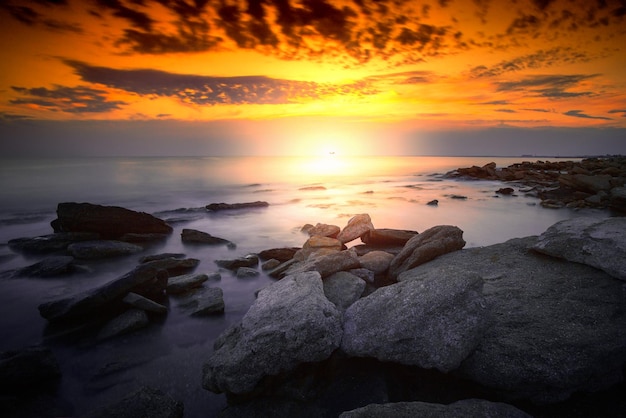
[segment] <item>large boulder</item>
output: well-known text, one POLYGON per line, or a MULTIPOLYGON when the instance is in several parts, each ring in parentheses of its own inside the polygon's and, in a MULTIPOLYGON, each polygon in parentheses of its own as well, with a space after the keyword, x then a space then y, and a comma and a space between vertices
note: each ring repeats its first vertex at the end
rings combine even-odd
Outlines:
POLYGON ((586 264, 600 269, 621 280, 626 280, 626 218, 620 217, 601 219, 586 217, 579 217, 558 222, 546 230, 539 238, 533 249, 541 253, 575 262, 586 264))
POLYGON ((144 212, 138 212, 115 206, 106 206, 84 203, 67 202, 58 204, 57 209, 57 219, 51 222, 55 232, 91 232, 98 233, 103 239, 118 239, 123 235, 127 233, 150 234, 168 234, 172 233, 172 227, 162 220, 144 212))
POLYGON ((608 191, 611 187, 611 182, 612 176, 608 175, 597 175, 575 174, 563 174, 558 179, 560 184, 573 189, 589 193, 594 194, 602 190, 608 191))
POLYGON ((74 272, 75 268, 74 263, 74 258, 70 256, 50 256, 36 263, 20 269, 15 274, 20 277, 37 277, 41 278, 46 277, 52 277, 70 274, 74 272))
POLYGON ((344 247, 343 243, 337 239, 318 235, 313 235, 304 243, 302 249, 298 251, 294 254, 294 259, 300 261, 304 261, 313 255, 317 256, 330 254, 336 252, 341 251, 344 247))
POLYGON ((259 292, 257 299, 238 325, 226 331, 215 342, 215 350, 204 367, 203 387, 214 392, 226 392, 238 394, 252 391, 264 376, 275 375, 282 371, 291 370, 301 363, 322 361, 330 356, 340 343, 342 334, 340 312, 325 296, 320 275, 316 272, 308 272, 284 278, 259 292))
POLYGON ((343 243, 349 242, 362 236, 371 230, 375 229, 372 223, 370 216, 367 214, 359 214, 352 217, 338 235, 337 239, 343 243))
POLYGON ((326 278, 323 282, 323 286, 326 297, 342 311, 346 309, 361 297, 365 289, 366 283, 364 280, 351 273, 341 271, 343 272, 338 272, 326 278))
POLYGON ((356 302, 346 310, 344 318, 344 335, 341 347, 349 355, 376 358, 380 360, 437 369, 446 372, 456 369, 478 344, 489 325, 490 313, 482 295, 483 280, 476 274, 459 269, 448 274, 432 274, 428 271, 404 277, 405 281, 381 288, 356 302))
POLYGON ((26 253, 43 253, 64 252, 70 244, 78 242, 96 240, 100 238, 100 234, 91 232, 67 232, 65 233, 58 233, 30 238, 19 238, 13 239, 8 242, 9 247, 13 250, 26 253))
POLYGON ((121 241, 111 240, 98 240, 96 241, 87 241, 70 244, 68 247, 68 252, 74 257, 78 259, 100 259, 124 256, 140 252, 143 250, 143 247, 133 244, 121 241))
POLYGON ((208 275, 199 273, 190 273, 192 274, 181 275, 168 278, 167 291, 168 294, 178 294, 185 293, 195 288, 201 287, 204 282, 208 280, 208 275))
POLYGON ((381 275, 387 272, 392 260, 394 259, 394 255, 384 251, 372 251, 365 254, 359 258, 359 260, 361 267, 373 271, 375 275, 381 275))
POLYGON ((444 254, 462 249, 466 242, 462 239, 463 231, 456 226, 440 225, 431 228, 409 239, 401 251, 392 261, 389 268, 389 275, 393 278, 397 277, 401 272, 408 270, 444 254))
POLYGON ((364 243, 371 246, 385 247, 390 246, 390 247, 397 246, 404 246, 409 239, 418 234, 418 231, 391 229, 373 229, 366 232, 361 238, 364 243))
POLYGON ((148 417, 159 418, 182 418, 184 414, 184 404, 172 398, 159 390, 148 387, 141 387, 141 388, 129 394, 119 401, 110 404, 93 410, 82 417, 84 418, 107 418, 111 417, 128 418, 148 417))
POLYGON ((610 190, 610 207, 615 210, 626 214, 626 187, 615 187, 610 190))
POLYGON ((341 230, 339 226, 319 223, 317 223, 314 227, 308 228, 306 231, 309 236, 320 236, 333 238, 337 237, 341 230))
POLYGON ((316 257, 312 257, 306 261, 293 263, 288 267, 284 273, 285 275, 296 274, 308 271, 317 271, 324 278, 341 271, 346 271, 360 267, 359 259, 355 252, 348 250, 344 251, 332 252, 329 254, 316 257))
POLYGON ((187 228, 182 230, 181 235, 181 239, 183 243, 194 244, 221 245, 229 245, 233 244, 230 241, 223 238, 217 237, 205 232, 187 228))

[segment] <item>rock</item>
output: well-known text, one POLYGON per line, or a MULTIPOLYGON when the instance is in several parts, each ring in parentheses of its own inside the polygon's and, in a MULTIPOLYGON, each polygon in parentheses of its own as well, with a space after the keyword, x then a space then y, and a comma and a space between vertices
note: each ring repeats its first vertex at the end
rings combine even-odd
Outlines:
POLYGON ((147 233, 127 233, 122 235, 119 239, 121 241, 135 243, 140 243, 160 241, 166 240, 169 236, 169 234, 147 233))
POLYGON ((495 193, 498 194, 507 195, 511 195, 514 193, 514 189, 510 187, 499 188, 495 193))
POLYGON ((402 402, 382 404, 372 404, 350 411, 342 413, 338 418, 412 418, 417 417, 440 418, 477 417, 502 418, 531 418, 531 416, 520 410, 508 404, 477 399, 466 399, 446 405, 433 403, 419 402, 402 402))
POLYGON ((439 201, 436 199, 434 199, 430 201, 425 205, 432 206, 438 206, 439 201))
POLYGON ((339 310, 344 311, 357 300, 361 297, 366 285, 365 281, 355 275, 348 272, 337 272, 326 278, 323 282, 323 288, 326 296, 339 310))
POLYGON ((331 225, 318 223, 313 227, 305 231, 311 236, 320 236, 325 237, 336 238, 340 232, 340 227, 335 225, 331 225))
POLYGON ((168 395, 159 390, 148 387, 143 387, 128 395, 119 401, 103 407, 94 410, 82 417, 85 418, 107 418, 111 417, 128 418, 150 417, 153 418, 183 418, 184 407, 182 403, 175 400, 168 395))
POLYGON ((324 255, 340 251, 344 248, 343 243, 337 239, 328 237, 313 235, 305 242, 301 250, 295 253, 293 257, 299 261, 307 260, 312 254, 319 255, 324 255))
POLYGON ((215 263, 219 266, 231 270, 236 270, 242 267, 256 267, 259 263, 259 257, 254 254, 249 254, 244 257, 241 257, 234 259, 215 260, 215 263))
POLYGON ((270 206, 268 202, 260 201, 254 201, 256 202, 236 203, 232 204, 224 203, 214 203, 206 205, 206 209, 210 211, 236 210, 238 209, 261 208, 270 206))
POLYGON ((262 263, 261 267, 263 271, 273 270, 274 269, 280 265, 281 263, 279 260, 275 259, 270 259, 262 263))
POLYGON ((100 238, 100 234, 94 233, 68 232, 66 233, 58 233, 32 238, 23 238, 13 239, 8 242, 9 247, 15 251, 27 253, 48 253, 66 251, 69 245, 78 242, 96 240, 100 238))
POLYGON ((172 258, 177 259, 184 258, 186 254, 182 253, 160 253, 162 254, 158 254, 146 256, 140 258, 140 263, 144 263, 157 260, 160 260, 172 258))
POLYGON ((467 196, 454 194, 449 194, 451 195, 445 195, 451 199, 460 200, 467 200, 467 196))
POLYGON ((602 190, 608 191, 611 187, 611 183, 610 182, 612 178, 610 175, 596 175, 574 174, 563 174, 558 179, 559 183, 565 186, 570 187, 573 189, 583 191, 594 194, 602 190))
POLYGON ((17 276, 24 277, 36 277, 40 278, 66 275, 73 273, 75 269, 74 262, 74 258, 70 256, 50 256, 32 265, 19 269, 16 273, 17 276))
POLYGON ((99 259, 116 257, 128 255, 143 251, 143 247, 133 244, 121 241, 107 240, 99 240, 97 241, 89 241, 74 243, 68 246, 68 250, 71 255, 78 259, 99 259))
POLYGON ((298 189, 298 190, 303 191, 318 191, 327 190, 326 187, 322 186, 306 186, 298 189))
POLYGON ((372 251, 360 257, 359 260, 361 267, 373 271, 377 275, 381 275, 385 273, 388 269, 390 265, 392 260, 394 259, 394 255, 383 251, 372 251))
POLYGON ((410 239, 406 244, 402 250, 392 261, 389 268, 389 275, 393 278, 397 277, 400 273, 424 263, 446 253, 459 250, 464 247, 465 243, 462 237, 463 231, 455 226, 442 225, 433 227, 410 239))
POLYGON ((142 296, 133 292, 129 292, 123 299, 123 302, 135 308, 148 312, 159 313, 157 314, 167 313, 167 307, 160 304, 142 296))
POLYGON ((225 239, 213 236, 208 233, 192 229, 183 229, 181 235, 182 242, 190 244, 201 244, 214 245, 231 244, 231 242, 225 239))
POLYGON ((23 392, 32 393, 36 391, 44 390, 57 385, 61 376, 60 368, 55 356, 50 349, 40 346, 35 346, 16 351, 6 351, 0 353, 0 393, 5 394, 14 394, 23 392))
POLYGON ((623 213, 626 213, 626 187, 616 187, 610 190, 610 208, 623 213))
POLYGON ((341 349, 351 356, 372 357, 382 360, 448 372, 457 368, 461 363, 476 347, 490 324, 490 313, 482 294, 483 281, 477 274, 458 269, 455 274, 441 275, 428 272, 413 274, 403 282, 380 288, 370 295, 357 301, 346 310, 344 317, 344 333, 341 349))
POLYGON ((95 205, 88 203, 60 203, 57 207, 57 219, 52 222, 52 226, 55 232, 92 232, 97 233, 104 239, 118 239, 123 235, 127 233, 149 234, 153 233, 160 234, 168 234, 172 233, 172 228, 162 220, 146 213, 134 211, 120 207, 95 205))
POLYGON ((345 244, 346 243, 360 237, 369 231, 375 229, 372 223, 370 216, 367 214, 359 214, 350 219, 347 224, 337 237, 338 240, 345 244))
POLYGON ((276 375, 280 372, 291 370, 301 363, 322 361, 330 356, 340 344, 342 333, 339 310, 324 295, 321 277, 318 272, 308 272, 285 278, 260 291, 256 300, 238 325, 224 332, 215 342, 214 350, 203 369, 203 387, 216 393, 223 392, 238 394, 251 392, 264 376, 276 375))
POLYGON ((318 271, 323 279, 339 271, 346 271, 352 269, 359 268, 360 264, 359 259, 353 251, 340 251, 308 260, 309 261, 294 264, 287 269, 286 274, 294 274, 309 271, 318 271))
POLYGON ((610 218, 601 220, 596 218, 586 217, 578 217, 559 222, 547 229, 539 238, 533 249, 544 254, 592 266, 602 270, 616 278, 626 281, 626 218, 620 217, 610 218))
POLYGON ((261 251, 258 255, 261 259, 266 260, 275 259, 281 262, 287 261, 293 258, 294 254, 301 248, 295 247, 288 248, 277 248, 265 250, 261 251))
POLYGON ((208 280, 208 275, 204 274, 193 273, 191 274, 181 275, 168 278, 167 289, 166 289, 168 294, 178 294, 187 292, 197 287, 201 287, 204 282, 208 280))
POLYGON ((417 231, 390 229, 374 229, 365 233, 361 238, 362 242, 368 245, 373 246, 385 247, 390 246, 404 246, 409 239, 418 234, 417 231))
POLYGON ((190 258, 185 259, 169 258, 160 258, 160 259, 144 262, 143 265, 154 268, 158 270, 166 270, 169 276, 174 276, 184 274, 189 272, 196 268, 200 261, 198 259, 190 258))
POLYGON ((223 292, 221 288, 213 287, 208 288, 204 287, 197 290, 180 300, 180 307, 191 316, 205 316, 219 314, 223 313, 225 306, 223 298, 223 292))
POLYGON ((260 273, 258 270, 248 267, 239 267, 236 273, 236 277, 242 279, 256 277, 260 275, 260 273))
POLYGON ((270 277, 279 278, 283 277, 288 270, 295 267, 296 266, 301 263, 297 260, 293 259, 291 259, 279 265, 271 270, 270 269, 267 273, 270 277))
POLYGON ((131 309, 109 321, 105 325, 100 331, 97 337, 100 341, 112 338, 120 335, 129 333, 136 330, 141 329, 149 325, 149 320, 146 312, 140 309, 131 309))

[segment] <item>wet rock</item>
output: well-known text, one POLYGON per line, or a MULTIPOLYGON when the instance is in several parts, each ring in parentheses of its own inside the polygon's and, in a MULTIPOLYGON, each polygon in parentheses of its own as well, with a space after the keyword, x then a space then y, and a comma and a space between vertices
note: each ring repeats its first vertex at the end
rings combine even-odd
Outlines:
POLYGON ((169 234, 145 233, 142 234, 138 233, 126 233, 119 238, 120 241, 135 243, 142 243, 160 241, 166 240, 169 236, 169 234))
POLYGON ((120 207, 112 206, 104 206, 85 203, 68 202, 57 205, 57 219, 52 222, 52 226, 55 232, 91 232, 98 233, 103 239, 118 239, 123 235, 127 233, 149 234, 153 233, 160 234, 168 234, 172 233, 172 228, 162 220, 146 213, 134 211, 120 207))
POLYGON ((323 282, 323 288, 326 296, 340 311, 344 311, 361 297, 366 285, 365 281, 355 275, 348 272, 337 272, 326 278, 323 282))
POLYGON ((183 229, 181 233, 181 238, 183 243, 194 244, 221 245, 227 245, 232 243, 225 239, 213 236, 210 234, 205 232, 192 229, 183 229))
POLYGON ((341 230, 339 226, 319 223, 314 226, 315 227, 309 228, 306 232, 311 236, 320 236, 325 237, 336 238, 341 230))
POLYGON ((615 210, 626 214, 626 187, 616 187, 610 190, 610 207, 615 210))
POLYGON ((497 194, 506 195, 511 195, 514 193, 514 189, 510 187, 506 187, 498 189, 495 193, 497 194))
POLYGON ((361 241, 370 246, 388 247, 389 246, 404 246, 409 239, 418 234, 418 231, 391 229, 374 229, 367 232, 361 237, 361 241))
POLYGON ((149 325, 149 320, 146 312, 140 309, 131 309, 114 318, 105 324, 98 334, 97 339, 101 341, 132 332, 133 331, 144 328, 149 325))
POLYGON ((301 249, 298 247, 291 247, 287 248, 279 248, 269 249, 261 251, 258 255, 261 259, 266 260, 275 259, 281 262, 287 261, 293 258, 294 254, 301 249))
POLYGON ((157 260, 170 259, 168 258, 180 259, 185 257, 185 253, 160 253, 162 254, 157 254, 146 256, 140 258, 140 263, 144 263, 157 260))
POLYGON ((242 267, 253 267, 258 266, 259 262, 259 257, 255 254, 248 254, 248 255, 234 259, 225 259, 215 260, 215 263, 219 266, 231 270, 236 270, 242 267))
POLYGON ((266 271, 276 269, 274 268, 278 267, 281 263, 282 262, 276 259, 270 259, 266 261, 261 265, 262 270, 266 271))
POLYGON ((572 189, 582 191, 594 194, 602 190, 608 191, 611 187, 611 182, 612 176, 608 175, 596 175, 574 174, 565 175, 565 174, 558 178, 559 183, 572 189))
POLYGON ((83 241, 90 241, 99 239, 100 235, 95 233, 67 232, 69 233, 57 233, 31 238, 23 238, 13 239, 8 242, 9 247, 15 251, 27 253, 43 253, 64 252, 70 244, 83 241))
POLYGON ((359 260, 361 267, 373 271, 377 275, 381 275, 387 272, 392 260, 394 259, 394 255, 383 251, 372 251, 360 257, 359 260))
POLYGON ((196 268, 200 261, 198 259, 190 258, 183 259, 173 258, 160 258, 155 260, 149 261, 144 262, 143 265, 149 267, 159 270, 166 270, 169 276, 174 276, 184 274, 189 272, 196 268))
POLYGON ((225 305, 223 298, 223 292, 221 288, 213 287, 204 287, 196 290, 192 293, 180 300, 180 306, 183 311, 192 316, 206 316, 220 314, 224 312, 225 305))
POLYGON ((83 418, 107 418, 111 417, 130 418, 150 417, 159 418, 183 418, 184 408, 183 404, 157 389, 147 387, 143 387, 128 395, 119 401, 111 404, 104 407, 98 408, 83 416, 83 418))
POLYGON ((434 199, 428 202, 427 203, 428 206, 438 206, 439 201, 436 199, 434 199))
POLYGON ((397 277, 400 273, 424 263, 446 253, 459 250, 464 247, 465 243, 462 237, 463 231, 455 226, 442 225, 433 227, 410 239, 406 244, 402 250, 392 261, 389 268, 389 275, 393 278, 397 277))
POLYGON ((330 356, 340 344, 342 334, 339 311, 324 295, 321 277, 315 271, 287 277, 260 291, 255 302, 244 316, 239 324, 223 333, 215 342, 215 350, 209 358, 203 369, 203 387, 214 392, 225 392, 239 394, 252 391, 263 377, 277 374, 282 371, 291 370, 301 363, 322 361, 330 356))
POLYGON ((60 368, 55 356, 50 349, 39 346, 33 346, 21 350, 0 352, 0 393, 5 394, 15 394, 25 392, 30 394, 56 386, 61 376, 60 368))
POLYGON ((239 267, 236 272, 236 277, 240 279, 243 279, 256 277, 260 275, 259 271, 253 268, 245 267, 239 267))
POLYGON ((322 278, 326 278, 332 274, 341 271, 345 271, 361 267, 360 266, 360 262, 355 252, 351 251, 340 251, 307 260, 307 261, 294 264, 289 267, 285 273, 289 275, 309 271, 315 271, 319 272, 322 278))
POLYGON ((269 207, 269 202, 259 201, 254 202, 238 203, 231 204, 225 203, 214 203, 206 205, 206 209, 210 211, 237 210, 239 209, 260 208, 269 207))
POLYGON ((360 237, 369 231, 375 229, 372 223, 370 216, 367 214, 359 214, 350 219, 347 224, 339 234, 336 238, 344 244, 360 237))
POLYGON ((340 251, 345 248, 344 247, 343 243, 337 239, 328 237, 313 235, 305 242, 301 250, 300 250, 294 254, 294 259, 301 261, 307 260, 312 255, 324 255, 340 251))
POLYGON ((37 277, 39 278, 61 276, 70 274, 75 271, 74 258, 70 256, 50 256, 32 265, 19 269, 16 273, 17 276, 22 277, 37 277))
POLYGON ((148 312, 162 314, 167 312, 167 307, 160 304, 142 296, 133 292, 129 292, 123 299, 123 302, 135 308, 148 312))
POLYGON ((68 252, 77 259, 97 259, 110 258, 129 255, 143 251, 143 247, 133 244, 121 241, 107 240, 100 240, 96 241, 89 241, 74 243, 68 246, 68 252))
POLYGON ((187 292, 197 287, 201 287, 204 282, 208 280, 208 275, 202 274, 193 273, 191 274, 181 275, 168 278, 167 289, 166 289, 168 294, 179 294, 187 292))

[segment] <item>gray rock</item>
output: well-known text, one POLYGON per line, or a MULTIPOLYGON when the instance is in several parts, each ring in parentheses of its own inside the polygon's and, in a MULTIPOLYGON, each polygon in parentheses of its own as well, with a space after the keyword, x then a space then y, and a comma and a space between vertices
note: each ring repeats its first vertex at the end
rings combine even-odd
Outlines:
POLYGON ((326 278, 323 282, 324 293, 329 300, 342 311, 344 311, 357 300, 361 297, 367 283, 362 279, 348 272, 338 272, 326 278))
POLYGON ((236 273, 236 277, 242 279, 255 277, 259 276, 260 272, 257 270, 253 268, 247 267, 241 267, 239 268, 238 268, 236 273))
POLYGON ((337 272, 350 270, 360 267, 360 263, 356 254, 352 251, 346 251, 334 252, 330 254, 312 258, 304 262, 296 263, 290 266, 285 272, 287 275, 292 274, 296 274, 308 271, 318 271, 323 279, 337 272))
POLYGON ((278 267, 281 263, 279 260, 275 259, 270 259, 262 263, 261 268, 265 271, 272 270, 278 267))
POLYGON ((158 254, 155 254, 147 256, 141 257, 139 261, 140 263, 144 263, 159 260, 167 259, 171 258, 176 259, 181 259, 185 257, 185 253, 162 253, 158 254))
POLYGON ((626 218, 620 217, 610 218, 601 220, 596 218, 584 217, 579 217, 558 222, 546 230, 539 238, 533 249, 541 253, 575 262, 586 264, 600 269, 616 278, 626 281, 626 218))
POLYGON ((463 231, 455 226, 441 225, 433 227, 410 239, 406 244, 402 250, 392 261, 389 268, 389 275, 393 278, 397 277, 401 272, 408 270, 433 259, 443 254, 459 250, 464 247, 465 243, 462 237, 463 231))
POLYGON ((105 324, 98 334, 97 339, 100 340, 105 340, 143 328, 147 326, 149 322, 146 312, 140 309, 130 309, 105 324))
POLYGON ((313 227, 308 229, 307 232, 310 236, 320 236, 333 238, 337 237, 341 230, 339 226, 319 223, 313 227))
POLYGON ((234 259, 225 259, 215 260, 215 263, 219 266, 231 270, 236 270, 241 267, 256 267, 259 263, 259 257, 254 254, 250 254, 245 256, 234 259))
POLYGON ((61 376, 60 368, 55 356, 50 349, 39 346, 33 346, 21 350, 0 352, 0 394, 17 393, 25 391, 31 394, 38 390, 48 388, 57 384, 61 376))
POLYGON ((208 280, 208 275, 204 274, 193 273, 191 274, 181 275, 168 278, 167 291, 168 294, 178 294, 187 292, 194 288, 201 287, 204 282, 208 280))
POLYGON ((68 250, 71 255, 78 259, 96 259, 109 258, 128 255, 137 253, 143 250, 143 247, 133 244, 121 241, 107 240, 100 240, 96 241, 89 241, 74 243, 68 246, 68 250))
POLYGON ((192 258, 180 259, 171 257, 169 258, 162 258, 150 261, 143 262, 143 266, 147 267, 151 267, 158 270, 166 270, 169 276, 174 276, 184 274, 189 272, 196 268, 200 261, 200 260, 192 258))
POLYGON ((94 233, 66 232, 68 233, 57 233, 31 238, 21 238, 13 239, 8 242, 9 247, 15 251, 29 253, 48 253, 65 251, 70 244, 83 241, 90 241, 99 239, 101 235, 94 233))
POLYGON ((169 234, 145 233, 127 233, 122 235, 119 239, 121 241, 136 243, 144 243, 148 242, 149 243, 157 241, 161 241, 166 240, 169 236, 169 234))
POLYGON ((286 248, 277 248, 269 249, 261 251, 258 255, 261 259, 266 260, 275 259, 281 262, 285 262, 292 259, 294 255, 301 248, 295 247, 290 247, 286 248))
POLYGON ((478 417, 491 418, 531 418, 531 416, 520 410, 508 404, 476 399, 467 399, 452 403, 448 405, 422 402, 404 402, 381 404, 371 404, 364 407, 342 413, 339 418, 413 418, 417 417, 440 418, 478 417))
POLYGON ((256 202, 235 203, 231 204, 225 203, 212 203, 205 206, 207 210, 212 211, 234 210, 256 208, 261 208, 268 207, 270 203, 263 201, 254 201, 256 202))
POLYGON ((225 306, 223 296, 223 292, 221 288, 214 287, 208 288, 204 287, 196 290, 194 292, 180 300, 180 306, 183 311, 192 316, 206 316, 220 314, 224 312, 225 306))
POLYGON ((372 271, 377 275, 384 274, 388 269, 390 265, 392 260, 394 259, 394 255, 383 251, 372 251, 360 257, 359 260, 361 267, 365 268, 372 271))
POLYGON ((228 240, 213 236, 210 234, 205 232, 192 229, 183 229, 181 233, 181 239, 183 243, 194 244, 219 245, 224 245, 233 244, 228 240))
POLYGON ((490 312, 482 295, 483 280, 477 275, 460 269, 455 274, 441 275, 428 271, 414 274, 406 281, 380 288, 368 296, 359 300, 347 309, 344 316, 344 335, 341 348, 350 355, 364 357, 373 357, 383 361, 389 361, 426 368, 435 368, 445 373, 456 369, 478 344, 490 324, 490 312))
POLYGON ((214 392, 244 393, 252 391, 262 377, 293 369, 302 362, 317 362, 326 359, 340 344, 342 332, 339 310, 324 296, 322 281, 318 272, 308 272, 284 278, 260 291, 257 299, 238 325, 226 331, 215 342, 215 350, 204 367, 203 387, 214 392))
POLYGON ((119 401, 103 407, 94 410, 82 417, 85 418, 107 418, 111 417, 126 418, 182 418, 184 414, 184 407, 182 403, 173 399, 168 395, 159 390, 147 387, 143 387, 128 395, 119 401))
POLYGON ((574 174, 563 174, 558 179, 559 183, 568 187, 593 194, 594 194, 602 190, 608 191, 611 187, 611 182, 612 176, 608 175, 596 175, 574 174))
POLYGON ((19 269, 16 273, 17 276, 22 277, 40 277, 38 278, 60 276, 73 273, 75 269, 74 263, 74 258, 70 256, 50 256, 32 265, 19 269))
POLYGON ((418 231, 391 229, 374 229, 365 233, 361 238, 364 243, 371 246, 381 246, 388 247, 399 246, 404 246, 409 239, 418 234, 418 231))
POLYGON ((158 313, 167 313, 167 307, 149 299, 135 293, 130 292, 124 297, 123 302, 138 309, 149 312, 158 313))
POLYGON ((610 190, 610 207, 615 210, 619 211, 623 213, 626 212, 626 187, 616 187, 610 190))
POLYGON ((339 234, 336 238, 343 243, 346 243, 351 241, 362 236, 369 231, 375 229, 372 223, 370 216, 367 214, 359 214, 350 219, 347 224, 339 234))

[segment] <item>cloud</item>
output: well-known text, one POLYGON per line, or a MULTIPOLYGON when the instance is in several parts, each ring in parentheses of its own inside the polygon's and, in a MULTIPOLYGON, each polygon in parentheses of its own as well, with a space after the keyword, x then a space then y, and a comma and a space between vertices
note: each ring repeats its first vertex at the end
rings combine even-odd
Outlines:
POLYGON ((120 101, 112 101, 108 100, 106 91, 83 86, 73 87, 55 86, 52 90, 44 87, 30 88, 12 86, 13 90, 22 96, 21 98, 10 100, 10 104, 31 106, 45 109, 49 111, 57 111, 76 114, 85 113, 103 113, 118 109, 127 103, 120 101))
POLYGON ((406 72, 399 72, 376 75, 367 77, 365 81, 377 83, 381 82, 399 85, 424 84, 435 82, 435 77, 433 73, 429 71, 408 71, 406 72))
POLYGON ((502 109, 495 109, 495 111, 505 113, 517 113, 517 111, 512 109, 500 108, 502 109))
POLYGON ((553 112, 553 110, 538 108, 525 108, 520 110, 526 111, 539 112, 544 113, 548 113, 553 112))
POLYGON ((510 102, 506 100, 493 100, 495 101, 483 102, 478 104, 489 105, 505 105, 510 104, 510 102))
POLYGON ((497 92, 522 91, 526 91, 531 92, 538 96, 555 99, 585 96, 591 96, 594 94, 588 91, 578 92, 567 91, 570 89, 578 86, 581 82, 598 76, 598 74, 584 75, 539 75, 526 77, 518 81, 496 82, 497 92))
POLYGON ((612 120, 612 118, 599 116, 592 116, 581 112, 584 112, 581 110, 571 110, 564 113, 563 114, 567 116, 571 116, 574 117, 591 119, 608 120, 612 120))
MULTIPOLYGON (((16 5, 9 2, 4 2, 0 5, 0 9, 6 10, 13 18, 26 25, 31 26, 38 26, 54 32, 70 32, 78 34, 82 34, 83 30, 80 24, 76 23, 72 23, 56 19, 49 18, 45 16, 45 13, 42 13, 32 7, 20 5, 16 5)), ((53 1, 47 2, 42 0, 34 2, 46 5, 66 5, 66 1, 53 1)))
POLYGON ((626 117, 626 109, 612 109, 614 110, 609 110, 608 114, 615 114, 620 113, 622 114, 621 117, 626 117))
POLYGON ((278 79, 262 76, 217 77, 187 74, 180 74, 148 69, 136 69, 126 70, 94 66, 78 61, 66 60, 65 63, 73 68, 83 81, 99 84, 144 96, 152 96, 172 97, 183 103, 197 105, 238 104, 286 104, 319 99, 333 95, 369 95, 379 93, 369 82, 363 81, 347 84, 335 84, 278 79))

